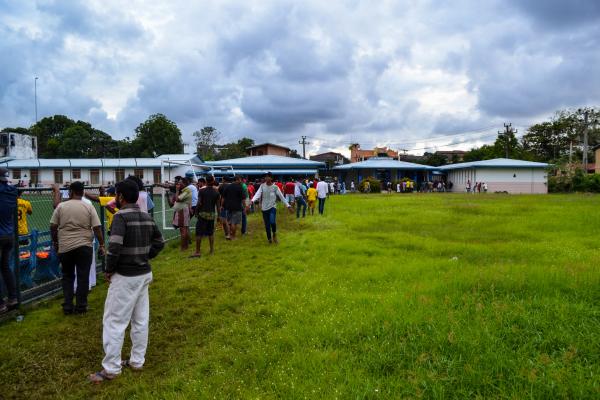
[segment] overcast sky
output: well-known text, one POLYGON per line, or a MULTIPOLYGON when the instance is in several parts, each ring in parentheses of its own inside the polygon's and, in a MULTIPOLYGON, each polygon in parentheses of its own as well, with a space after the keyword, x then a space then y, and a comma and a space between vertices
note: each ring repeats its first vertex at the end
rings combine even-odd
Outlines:
POLYGON ((299 149, 298 141, 302 135, 308 136, 310 153, 345 149, 354 141, 366 148, 382 144, 415 152, 462 149, 494 140, 493 134, 508 120, 520 129, 548 118, 558 109, 600 104, 600 0, 398 1, 263 1, 140 1, 18 1, 0 0, 0 126, 30 126, 34 121, 34 77, 38 77, 38 116, 61 114, 88 121, 117 138, 132 136, 135 127, 152 113, 163 113, 181 128, 186 142, 192 143, 192 132, 208 125, 218 128, 225 142, 248 136, 259 142, 268 141, 299 149))

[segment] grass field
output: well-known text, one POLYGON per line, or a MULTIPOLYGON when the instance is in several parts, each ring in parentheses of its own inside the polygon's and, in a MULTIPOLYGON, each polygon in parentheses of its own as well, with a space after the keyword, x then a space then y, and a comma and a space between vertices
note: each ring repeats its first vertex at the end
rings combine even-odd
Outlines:
POLYGON ((310 399, 331 398, 600 398, 600 196, 567 195, 532 196, 414 195, 339 196, 327 201, 326 216, 296 221, 295 216, 279 214, 280 246, 266 245, 258 214, 250 218, 251 235, 233 243, 224 241, 219 231, 216 255, 193 261, 181 256, 173 245, 153 263, 155 280, 151 290, 151 329, 146 368, 142 373, 126 371, 117 380, 98 387, 85 382, 86 375, 99 369, 102 356, 101 322, 105 285, 92 290, 88 315, 68 318, 61 315, 60 300, 51 301, 27 312, 24 322, 0 325, 0 398, 121 398, 134 399, 259 398, 310 399))

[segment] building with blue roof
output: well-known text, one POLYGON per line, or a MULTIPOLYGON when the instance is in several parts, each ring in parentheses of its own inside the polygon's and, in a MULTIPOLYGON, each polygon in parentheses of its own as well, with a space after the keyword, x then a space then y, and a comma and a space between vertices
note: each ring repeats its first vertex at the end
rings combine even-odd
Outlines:
POLYGON ((318 174, 318 170, 325 167, 325 163, 303 159, 274 155, 262 155, 215 161, 208 161, 205 163, 213 168, 211 172, 217 177, 233 174, 237 174, 250 177, 259 177, 267 172, 271 172, 275 179, 283 180, 291 176, 296 177, 314 177, 318 174))
POLYGON ((502 158, 445 165, 437 169, 445 174, 447 183, 452 183, 450 190, 455 192, 466 191, 467 186, 472 187, 478 183, 485 183, 489 192, 527 193, 534 194, 548 193, 547 176, 547 169, 550 164, 544 163, 502 158))
POLYGON ((404 178, 408 178, 418 183, 426 182, 432 179, 434 172, 438 170, 436 167, 397 160, 389 157, 373 157, 363 161, 341 165, 334 167, 333 170, 340 182, 345 182, 347 186, 353 181, 358 184, 364 179, 368 177, 373 177, 383 182, 390 182, 396 180, 400 180, 404 178))

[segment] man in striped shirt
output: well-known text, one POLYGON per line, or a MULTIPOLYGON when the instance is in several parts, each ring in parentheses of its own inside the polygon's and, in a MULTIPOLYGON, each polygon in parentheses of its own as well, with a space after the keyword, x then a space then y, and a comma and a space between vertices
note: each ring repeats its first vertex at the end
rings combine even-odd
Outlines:
POLYGON ((148 340, 149 318, 149 302, 148 287, 152 280, 151 268, 148 260, 157 256, 164 246, 162 234, 149 214, 141 211, 137 204, 139 189, 134 182, 126 180, 116 185, 116 200, 119 211, 114 216, 111 229, 105 275, 109 287, 105 305, 103 321, 103 344, 105 355, 102 364, 104 370, 88 376, 92 382, 97 383, 114 378, 121 373, 121 368, 126 366, 137 371, 143 367, 148 340), (132 346, 130 359, 122 362, 121 353, 125 331, 130 322, 132 346))

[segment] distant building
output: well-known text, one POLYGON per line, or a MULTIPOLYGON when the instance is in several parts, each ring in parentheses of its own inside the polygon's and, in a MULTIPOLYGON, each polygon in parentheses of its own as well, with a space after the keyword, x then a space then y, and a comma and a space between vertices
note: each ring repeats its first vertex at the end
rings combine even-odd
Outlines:
POLYGON ((489 192, 500 192, 517 193, 538 194, 547 193, 548 189, 547 184, 547 174, 546 169, 550 164, 519 160, 501 158, 495 159, 463 163, 451 164, 439 167, 440 171, 446 174, 447 181, 453 183, 451 191, 456 192, 464 192, 469 181, 472 188, 475 183, 482 182, 487 184, 489 192))
POLYGON ((33 159, 37 158, 37 139, 35 136, 10 132, 2 132, 0 135, 0 158, 21 159, 33 159))
POLYGON ((110 185, 120 181, 131 175, 138 176, 145 184, 157 184, 166 181, 172 181, 174 177, 178 175, 182 176, 194 169, 191 165, 199 165, 204 163, 194 154, 180 154, 178 155, 163 155, 156 158, 88 159, 5 159, 0 162, 0 166, 8 168, 10 172, 9 178, 15 183, 21 181, 24 185, 33 187, 42 186, 49 186, 53 184, 64 184, 68 182, 81 181, 88 185, 110 185), (171 163, 163 163, 163 161, 171 161, 171 163))
POLYGON ((327 169, 331 169, 336 166, 350 163, 350 160, 344 156, 340 153, 334 152, 328 152, 308 157, 313 161, 324 162, 327 168, 327 169))
POLYGON ((205 162, 214 169, 212 173, 218 178, 228 175, 235 174, 241 175, 249 178, 253 180, 260 177, 267 172, 271 172, 274 178, 282 181, 292 177, 306 177, 313 178, 318 175, 318 170, 324 168, 325 164, 322 162, 284 156, 270 155, 265 155, 261 156, 252 156, 240 158, 205 162))
POLYGON ((436 167, 396 160, 389 157, 372 157, 367 160, 338 166, 333 168, 337 175, 338 180, 345 182, 348 186, 352 181, 357 184, 369 177, 373 177, 383 182, 398 180, 408 178, 418 183, 425 182, 433 179, 433 173, 437 171, 436 167))
POLYGON ((286 157, 290 156, 291 149, 287 147, 274 144, 270 143, 265 143, 249 147, 246 149, 249 156, 256 156, 273 155, 286 157))
POLYGON ((371 150, 365 150, 361 149, 359 144, 354 144, 350 147, 351 153, 351 162, 353 163, 367 160, 374 157, 386 157, 398 160, 398 152, 392 150, 386 147, 370 149, 371 150))
POLYGON ((468 151, 458 150, 451 150, 449 151, 437 151, 433 154, 438 155, 440 155, 446 157, 448 161, 448 163, 455 163, 462 162, 464 161, 464 157, 467 152, 468 151))

